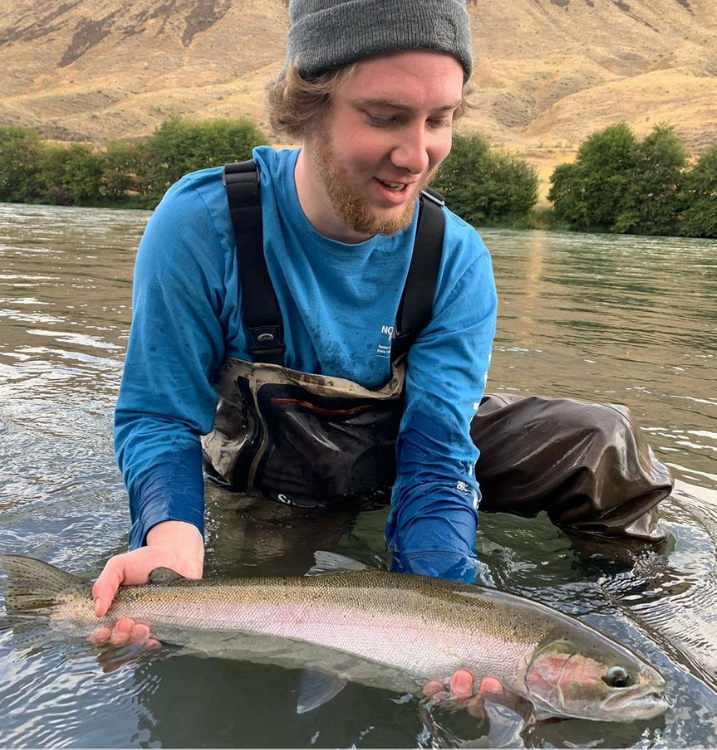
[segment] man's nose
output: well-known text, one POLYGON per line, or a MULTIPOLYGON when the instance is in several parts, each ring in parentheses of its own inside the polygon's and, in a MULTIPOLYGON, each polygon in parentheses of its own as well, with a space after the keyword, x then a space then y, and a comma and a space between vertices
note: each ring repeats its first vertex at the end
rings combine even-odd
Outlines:
POLYGON ((429 157, 428 153, 425 133, 422 127, 404 131, 399 137, 399 141, 393 151, 391 157, 392 162, 394 166, 407 170, 413 174, 419 174, 425 171, 429 164, 429 157))

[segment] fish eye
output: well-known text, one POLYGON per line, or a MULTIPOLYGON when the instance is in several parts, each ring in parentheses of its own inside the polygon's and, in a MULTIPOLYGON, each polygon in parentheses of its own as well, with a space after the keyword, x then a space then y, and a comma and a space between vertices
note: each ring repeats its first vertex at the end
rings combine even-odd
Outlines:
POLYGON ((612 687, 620 688, 627 687, 631 682, 631 678, 624 668, 619 666, 614 666, 609 669, 606 676, 603 679, 606 683, 612 687))

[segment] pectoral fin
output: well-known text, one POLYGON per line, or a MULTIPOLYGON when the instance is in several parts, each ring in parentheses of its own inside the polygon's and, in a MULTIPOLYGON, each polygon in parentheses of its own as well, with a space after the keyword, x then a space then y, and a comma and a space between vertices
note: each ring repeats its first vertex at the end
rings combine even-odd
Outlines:
POLYGON ((172 569, 164 567, 158 567, 151 571, 148 577, 151 584, 166 584, 187 579, 172 569))
POLYGON ((297 713, 301 714, 306 713, 328 702, 334 697, 345 687, 347 680, 320 672, 306 671, 302 673, 297 693, 297 713))

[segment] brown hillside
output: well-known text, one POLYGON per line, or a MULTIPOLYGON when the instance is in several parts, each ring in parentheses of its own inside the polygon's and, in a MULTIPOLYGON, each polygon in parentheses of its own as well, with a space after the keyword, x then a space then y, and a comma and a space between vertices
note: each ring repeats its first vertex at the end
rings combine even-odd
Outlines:
MULTIPOLYGON (((287 22, 285 0, 61 0, 57 5, 39 0, 5 0, 0 27, 0 123, 35 127, 44 137, 101 143, 111 138, 129 138, 147 135, 171 113, 199 119, 247 115, 268 130, 263 108, 263 85, 281 66, 287 22)), ((698 152, 714 141, 717 130, 717 0, 468 0, 474 28, 475 81, 479 84, 479 107, 464 126, 547 167, 567 156, 592 130, 625 119, 642 135, 659 122, 670 122, 691 150, 698 152)))

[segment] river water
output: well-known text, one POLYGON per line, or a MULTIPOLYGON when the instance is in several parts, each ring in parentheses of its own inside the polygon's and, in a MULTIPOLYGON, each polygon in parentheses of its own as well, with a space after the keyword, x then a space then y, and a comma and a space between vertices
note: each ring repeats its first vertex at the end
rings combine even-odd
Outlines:
MULTIPOLYGON (((0 625, 0 746, 47 747, 390 747, 506 744, 545 747, 688 747, 717 745, 717 303, 717 242, 710 241, 491 230, 483 235, 493 254, 501 304, 489 389, 617 402, 631 406, 657 454, 673 471, 677 487, 660 512, 673 541, 655 550, 579 549, 545 518, 522 519, 502 514, 483 515, 476 545, 498 586, 571 612, 643 654, 667 675, 671 709, 653 721, 617 724, 571 720, 520 729, 520 725, 500 724, 503 734, 486 736, 486 724, 438 707, 430 715, 416 699, 351 684, 329 704, 302 716, 295 713, 297 672, 165 651, 128 658, 69 640, 26 646, 0 625)), ((125 495, 113 458, 111 421, 129 328, 133 258, 148 212, 0 205, 0 551, 33 555, 78 574, 96 577, 107 557, 126 548, 128 520, 125 495)), ((208 487, 208 575, 303 573, 315 549, 330 549, 366 561, 387 559, 382 533, 387 510, 372 507, 353 520, 337 511, 319 520, 267 502, 251 503, 208 487)))

